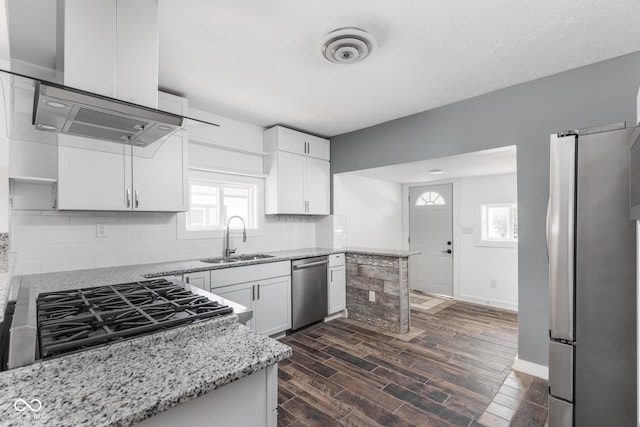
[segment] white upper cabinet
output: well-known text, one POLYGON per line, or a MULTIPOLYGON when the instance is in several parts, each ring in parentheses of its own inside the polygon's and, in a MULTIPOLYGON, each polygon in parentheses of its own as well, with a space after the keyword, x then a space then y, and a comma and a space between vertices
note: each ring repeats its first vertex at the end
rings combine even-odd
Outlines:
POLYGON ((307 158, 306 165, 305 183, 307 206, 307 213, 313 215, 328 215, 330 210, 330 162, 312 158, 307 158))
POLYGON ((131 164, 130 147, 123 145, 115 147, 114 153, 78 148, 85 139, 76 136, 59 134, 58 165, 57 208, 63 210, 131 210, 131 164))
POLYGON ((330 159, 330 141, 326 139, 321 138, 278 126, 269 129, 264 132, 264 149, 266 152, 285 151, 292 153, 299 154, 329 161, 330 159))
MULTIPOLYGON (((187 160, 187 135, 184 129, 164 140, 157 142, 144 149, 121 144, 100 141, 63 134, 59 134, 58 161, 58 209, 63 210, 151 211, 178 212, 187 210, 186 174, 188 165, 187 160), (154 155, 144 153, 145 149, 154 155)), ((187 100, 168 94, 158 93, 160 109, 182 114, 186 113, 187 100)))
POLYGON ((330 141, 277 126, 264 132, 264 149, 268 154, 264 160, 264 171, 267 175, 265 182, 265 214, 275 214, 328 215, 330 210, 330 162, 328 161, 330 152, 330 141))

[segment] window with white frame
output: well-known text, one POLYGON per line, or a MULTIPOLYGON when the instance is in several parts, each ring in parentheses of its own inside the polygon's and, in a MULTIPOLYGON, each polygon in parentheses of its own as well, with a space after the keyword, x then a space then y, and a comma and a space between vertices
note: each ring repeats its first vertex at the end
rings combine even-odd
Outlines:
MULTIPOLYGON (((189 211, 178 216, 178 238, 202 238, 221 237, 226 227, 227 220, 233 216, 239 216, 244 220, 248 234, 259 234, 263 209, 261 202, 263 190, 263 179, 254 177, 201 171, 190 171, 188 186, 190 204, 189 211)), ((241 227, 241 222, 233 222, 231 228, 241 227)))
POLYGON ((487 242, 500 242, 509 243, 517 242, 518 238, 518 215, 516 203, 499 203, 495 204, 481 204, 482 217, 481 228, 482 229, 481 236, 482 241, 487 242))

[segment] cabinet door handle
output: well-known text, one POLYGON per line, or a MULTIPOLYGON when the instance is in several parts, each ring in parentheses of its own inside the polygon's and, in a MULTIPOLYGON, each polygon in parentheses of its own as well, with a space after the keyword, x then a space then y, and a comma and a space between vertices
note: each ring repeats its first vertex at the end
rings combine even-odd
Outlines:
POLYGON ((190 279, 187 275, 186 279, 186 283, 189 284, 190 283, 190 279))
POLYGON ((258 283, 257 288, 257 298, 259 301, 260 297, 260 286, 258 283))
POLYGON ((126 206, 127 208, 131 207, 131 194, 130 189, 126 189, 126 206))
POLYGON ((138 208, 139 206, 139 193, 137 188, 135 191, 134 197, 135 203, 135 208, 138 208))
POLYGON ((251 298, 253 302, 256 298, 255 297, 255 285, 252 285, 252 298, 251 298))
POLYGON ((330 282, 333 282, 333 269, 331 269, 330 272, 330 282))

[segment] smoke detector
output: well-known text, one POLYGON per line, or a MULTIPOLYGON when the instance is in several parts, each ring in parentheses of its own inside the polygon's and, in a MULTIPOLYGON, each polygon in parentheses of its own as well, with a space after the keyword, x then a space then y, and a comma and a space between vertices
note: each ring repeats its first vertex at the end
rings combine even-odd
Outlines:
POLYGON ((334 30, 325 36, 325 41, 323 47, 323 54, 326 59, 331 62, 341 64, 349 64, 359 62, 365 59, 375 47, 376 43, 372 35, 361 29, 353 27, 347 27, 334 30))

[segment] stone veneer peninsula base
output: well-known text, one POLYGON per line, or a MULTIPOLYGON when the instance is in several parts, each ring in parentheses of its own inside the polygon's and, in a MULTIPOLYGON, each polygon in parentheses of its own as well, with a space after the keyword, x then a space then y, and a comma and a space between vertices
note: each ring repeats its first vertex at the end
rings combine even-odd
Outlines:
POLYGON ((387 255, 377 254, 356 253, 349 251, 346 256, 346 278, 347 308, 349 318, 389 330, 395 333, 404 333, 409 332, 410 320, 410 305, 408 275, 408 254, 391 254, 387 255))

